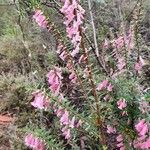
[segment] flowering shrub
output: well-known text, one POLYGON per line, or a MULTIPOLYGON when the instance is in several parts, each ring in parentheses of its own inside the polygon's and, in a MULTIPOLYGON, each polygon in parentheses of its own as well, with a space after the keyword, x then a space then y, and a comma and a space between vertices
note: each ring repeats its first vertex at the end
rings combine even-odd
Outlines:
POLYGON ((47 76, 47 83, 45 84, 35 92, 33 94, 34 100, 30 103, 35 109, 37 108, 40 112, 47 111, 54 117, 49 123, 50 126, 42 126, 45 134, 41 135, 36 130, 25 137, 25 144, 32 149, 44 149, 54 147, 54 149, 62 149, 111 149, 109 136, 113 134, 115 149, 121 150, 138 148, 139 149, 150 149, 150 137, 149 133, 150 129, 148 112, 140 113, 144 111, 140 108, 140 103, 145 103, 146 99, 144 96, 144 92, 139 88, 140 84, 139 82, 140 74, 143 65, 140 59, 140 55, 139 50, 137 58, 135 61, 130 61, 131 51, 135 48, 139 49, 139 48, 136 38, 137 33, 134 31, 137 25, 137 21, 133 22, 134 25, 130 27, 129 33, 123 33, 116 38, 109 41, 105 39, 105 43, 101 45, 106 52, 101 58, 95 53, 96 45, 94 47, 85 36, 86 32, 84 29, 83 23, 85 18, 85 11, 81 6, 80 0, 63 0, 57 5, 62 6, 57 13, 61 13, 66 30, 66 39, 61 36, 61 33, 52 21, 45 15, 40 8, 35 10, 33 17, 37 24, 41 27, 46 29, 53 34, 57 43, 57 48, 56 52, 63 63, 52 67, 47 76), (108 64, 106 57, 113 59, 112 63, 108 64), (90 56, 95 58, 97 62, 93 61, 90 56), (95 50, 93 56, 91 49, 95 50), (111 54, 108 52, 111 48, 111 54), (48 138, 51 134, 53 137, 48 138), (100 59, 104 57, 104 61, 100 59), (110 68, 106 67, 110 64, 110 68), (136 122, 140 119, 139 123, 136 122))

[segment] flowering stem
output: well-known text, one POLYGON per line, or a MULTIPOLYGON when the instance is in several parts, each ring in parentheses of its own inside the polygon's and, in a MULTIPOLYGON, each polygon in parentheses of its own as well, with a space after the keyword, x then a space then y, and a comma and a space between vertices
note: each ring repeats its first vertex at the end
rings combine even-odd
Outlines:
MULTIPOLYGON (((91 84, 93 95, 95 99, 96 105, 96 111, 97 117, 96 124, 98 125, 98 129, 100 133, 100 138, 99 136, 100 140, 99 139, 100 144, 106 145, 104 144, 106 144, 105 137, 103 132, 102 127, 103 124, 100 116, 100 112, 99 103, 98 96, 96 90, 96 85, 94 83, 93 79, 92 70, 89 64, 89 61, 88 56, 89 56, 86 49, 85 48, 83 39, 83 35, 81 41, 81 46, 84 51, 85 56, 86 60, 86 63, 89 74, 89 79, 91 84)), ((82 31, 80 27, 80 32, 82 35, 82 31)))
MULTIPOLYGON (((78 72, 76 70, 75 66, 73 62, 73 59, 69 52, 68 52, 66 48, 64 48, 65 52, 67 53, 68 57, 68 58, 71 62, 72 65, 74 69, 74 71, 76 75, 81 88, 83 92, 83 94, 85 98, 85 100, 88 100, 88 97, 85 91, 81 80, 79 74, 78 76, 78 72)), ((61 37, 61 35, 58 30, 55 29, 54 24, 51 24, 50 28, 49 26, 50 30, 52 30, 54 33, 54 35, 58 42, 62 44, 63 46, 64 47, 65 47, 65 45, 63 41, 59 39, 63 39, 61 37)))

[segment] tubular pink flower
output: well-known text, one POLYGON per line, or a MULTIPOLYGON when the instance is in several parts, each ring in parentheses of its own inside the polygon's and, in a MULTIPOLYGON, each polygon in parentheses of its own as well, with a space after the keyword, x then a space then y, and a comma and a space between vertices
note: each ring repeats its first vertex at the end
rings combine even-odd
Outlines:
POLYGON ((150 149, 150 137, 148 137, 148 134, 147 134, 149 130, 148 124, 146 123, 145 119, 143 119, 139 121, 135 126, 136 131, 138 132, 138 138, 136 140, 135 139, 133 143, 134 147, 140 149, 138 148, 145 150, 146 149, 150 149))
POLYGON ((64 113, 63 109, 60 107, 56 110, 56 113, 57 117, 61 117, 64 113))
POLYGON ((150 149, 150 136, 144 143, 143 141, 141 148, 144 149, 150 149))
POLYGON ((144 136, 148 131, 148 126, 145 121, 144 119, 142 120, 137 124, 136 123, 135 127, 138 132, 140 136, 144 136))
POLYGON ((108 86, 107 85, 107 90, 111 92, 113 88, 112 84, 110 82, 108 86))
POLYGON ((120 147, 120 150, 125 150, 125 149, 124 145, 123 147, 120 147))
POLYGON ((37 91, 31 94, 34 96, 34 100, 35 101, 31 102, 31 105, 35 107, 35 108, 42 109, 47 109, 49 107, 50 103, 48 99, 46 98, 45 97, 43 93, 39 91, 37 91))
POLYGON ((46 17, 44 16, 42 11, 40 10, 36 10, 34 15, 33 16, 33 17, 38 25, 41 27, 46 28, 48 23, 46 20, 46 17))
POLYGON ((99 91, 106 89, 107 89, 107 91, 111 92, 113 87, 111 83, 110 84, 108 80, 103 80, 102 82, 98 84, 97 89, 99 91))
POLYGON ((119 142, 123 141, 123 136, 121 134, 116 137, 117 142, 119 142))
POLYGON ((77 79, 77 77, 74 71, 71 71, 73 72, 69 75, 69 79, 70 79, 72 83, 76 83, 77 79))
POLYGON ((106 88, 108 84, 108 80, 103 80, 102 82, 98 84, 97 89, 98 91, 102 90, 106 88))
POLYGON ((126 99, 119 99, 121 100, 117 101, 118 108, 121 110, 123 110, 127 105, 126 101, 124 100, 126 99))
POLYGON ((69 113, 66 109, 64 113, 60 119, 61 124, 66 125, 70 124, 69 123, 69 113))
POLYGON ((125 146, 123 142, 123 136, 121 134, 117 136, 116 139, 118 143, 117 146, 120 150, 125 150, 125 146))
POLYGON ((32 145, 32 144, 34 140, 33 135, 32 134, 28 134, 25 138, 25 145, 28 146, 32 145))
POLYGON ((133 142, 134 148, 143 149, 143 150, 148 149, 150 148, 150 136, 148 139, 147 136, 142 136, 138 138, 133 142))
POLYGON ((26 135, 25 140, 25 145, 32 149, 37 150, 45 150, 45 145, 43 141, 37 137, 35 137, 31 134, 27 134, 29 135, 26 135))
POLYGON ((118 146, 119 148, 124 146, 123 142, 121 142, 117 144, 117 148, 118 146))
POLYGON ((63 128, 62 129, 63 134, 65 137, 65 139, 70 139, 71 138, 70 129, 66 126, 63 128))
POLYGON ((138 72, 140 72, 142 69, 142 64, 139 60, 139 62, 136 62, 134 66, 134 69, 138 72))
POLYGON ((114 128, 109 125, 107 125, 107 133, 111 134, 112 133, 116 133, 116 129, 114 128))
POLYGON ((60 93, 61 83, 62 83, 61 80, 62 78, 61 73, 61 69, 57 67, 55 67, 52 71, 51 69, 47 76, 48 78, 49 87, 52 93, 56 96, 60 93))

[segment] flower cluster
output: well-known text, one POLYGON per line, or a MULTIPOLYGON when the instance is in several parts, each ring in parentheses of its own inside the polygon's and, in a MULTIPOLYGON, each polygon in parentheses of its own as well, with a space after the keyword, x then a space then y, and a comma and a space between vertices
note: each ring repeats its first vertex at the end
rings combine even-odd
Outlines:
POLYGON ((71 119, 70 120, 69 113, 65 108, 65 110, 60 106, 58 109, 54 104, 54 111, 58 118, 59 116, 60 120, 60 124, 62 127, 61 132, 62 130, 62 133, 65 138, 66 139, 70 139, 71 137, 71 128, 78 128, 82 125, 82 121, 80 119, 79 121, 75 119, 75 116, 71 117, 73 118, 71 119))
POLYGON ((66 25, 66 29, 67 35, 71 40, 72 43, 74 47, 74 49, 71 54, 73 57, 78 53, 79 53, 80 46, 81 40, 80 30, 80 26, 83 22, 84 17, 83 16, 85 12, 85 11, 79 4, 79 0, 71 0, 73 1, 68 0, 64 0, 64 5, 60 10, 64 15, 65 16, 65 20, 64 24, 66 25))
POLYGON ((32 104, 31 105, 35 107, 36 108, 41 109, 45 109, 49 108, 50 104, 50 102, 48 98, 46 97, 45 96, 40 90, 36 90, 38 91, 32 93, 33 97, 34 97, 34 101, 30 103, 32 104))
POLYGON ((40 27, 45 28, 47 27, 48 21, 47 21, 45 16, 44 16, 42 11, 40 10, 36 10, 34 15, 33 16, 33 17, 37 23, 40 27))
POLYGON ((25 141, 25 145, 32 149, 37 150, 45 150, 46 148, 45 144, 42 140, 37 137, 36 137, 32 134, 28 134, 27 136, 26 134, 25 141))
POLYGON ((121 134, 116 137, 116 138, 118 145, 117 143, 117 147, 121 150, 125 150, 125 146, 123 142, 123 136, 121 134))
POLYGON ((123 35, 122 37, 122 35, 117 38, 110 41, 109 41, 105 39, 105 41, 103 47, 104 48, 108 49, 110 44, 113 48, 118 49, 123 49, 121 48, 125 47, 129 49, 133 49, 134 45, 134 33, 130 28, 129 33, 128 35, 123 35))
POLYGON ((149 132, 149 128, 148 125, 144 119, 143 119, 139 121, 140 122, 136 124, 135 127, 136 130, 138 134, 138 138, 134 141, 134 147, 137 148, 146 149, 150 149, 150 137, 148 137, 147 133, 149 132))
POLYGON ((111 46, 114 49, 113 52, 115 58, 117 62, 117 67, 119 71, 120 69, 120 71, 126 66, 126 62, 124 57, 121 53, 121 49, 125 47, 128 53, 128 56, 131 52, 131 48, 132 50, 134 46, 134 33, 130 28, 129 33, 128 35, 123 35, 122 37, 122 35, 117 38, 110 41, 109 41, 105 39, 105 41, 103 45, 104 50, 105 49, 107 49, 111 46))
POLYGON ((110 84, 108 80, 103 80, 102 82, 98 84, 97 89, 99 91, 106 89, 111 92, 113 87, 111 84, 111 82, 110 84))
POLYGON ((68 56, 67 58, 68 55, 66 51, 64 46, 63 45, 59 43, 58 47, 56 48, 58 49, 57 52, 58 53, 60 58, 65 62, 65 60, 67 64, 66 67, 67 67, 69 72, 70 72, 69 79, 70 79, 72 83, 76 83, 77 79, 77 78, 76 74, 74 70, 71 62, 69 58, 68 60, 68 56))
MULTIPOLYGON (((81 125, 81 121, 80 120, 78 121, 75 120, 75 118, 74 116, 71 120, 69 117, 69 113, 65 108, 65 110, 60 106, 58 108, 56 104, 54 104, 53 107, 54 111, 58 118, 59 116, 60 120, 60 125, 62 126, 62 130, 61 130, 63 135, 65 138, 66 139, 70 139, 71 137, 71 132, 70 134, 71 130, 70 129, 75 127, 79 127, 81 125)), ((48 78, 49 87, 51 91, 54 95, 59 97, 59 102, 61 105, 61 103, 64 98, 61 92, 60 93, 60 88, 62 83, 61 81, 63 77, 62 77, 61 73, 62 75, 61 69, 57 67, 54 68, 54 69, 49 72, 47 76, 48 78)), ((69 76, 71 80, 75 82, 74 76, 76 75, 71 75, 69 76)))
POLYGON ((127 37, 127 35, 118 37, 117 39, 111 41, 113 47, 119 49, 123 48, 125 46, 130 48, 131 49, 132 49, 134 45, 133 38, 133 34, 131 31, 127 37))
POLYGON ((63 77, 61 75, 61 68, 55 67, 52 71, 51 69, 47 75, 48 79, 49 87, 51 91, 55 96, 59 95, 61 86, 62 81, 61 83, 61 81, 63 77))

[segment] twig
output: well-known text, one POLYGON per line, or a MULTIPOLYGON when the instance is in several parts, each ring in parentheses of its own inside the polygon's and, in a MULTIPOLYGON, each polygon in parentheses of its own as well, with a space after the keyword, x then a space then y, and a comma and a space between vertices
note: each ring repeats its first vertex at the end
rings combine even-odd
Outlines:
POLYGON ((100 67, 102 67, 106 74, 110 77, 110 75, 106 67, 105 68, 105 64, 104 66, 103 64, 100 59, 101 59, 99 55, 99 58, 96 54, 95 48, 90 40, 85 33, 82 33, 85 38, 90 46, 93 52, 100 67))
POLYGON ((93 30, 93 34, 95 47, 95 51, 98 58, 99 56, 98 43, 97 42, 96 31, 94 21, 93 14, 91 8, 92 10, 91 4, 91 0, 88 0, 89 11, 90 11, 91 22, 93 30))

